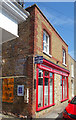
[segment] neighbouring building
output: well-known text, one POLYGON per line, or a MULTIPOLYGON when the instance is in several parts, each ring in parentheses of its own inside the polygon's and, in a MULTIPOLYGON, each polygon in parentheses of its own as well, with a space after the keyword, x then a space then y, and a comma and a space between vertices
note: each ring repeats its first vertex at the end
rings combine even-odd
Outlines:
POLYGON ((68 58, 68 46, 64 40, 63 40, 59 34, 47 19, 38 6, 34 4, 33 6, 29 7, 25 10, 30 13, 30 15, 27 20, 20 24, 19 25, 19 38, 17 38, 13 40, 2 44, 2 56, 3 62, 2 66, 3 90, 3 99, 2 103, 3 107, 3 110, 19 114, 25 115, 29 117, 38 117, 42 114, 49 111, 50 110, 56 106, 65 103, 69 99, 68 78, 70 71, 69 73, 68 58))
POLYGON ((74 95, 76 95, 76 59, 74 62, 74 95))
MULTIPOLYGON (((2 72, 2 64, 6 61, 2 60, 2 44, 7 44, 7 41, 11 42, 12 40, 18 37, 19 37, 18 32, 18 24, 19 24, 24 21, 26 21, 26 20, 30 14, 25 10, 22 8, 20 4, 17 4, 19 3, 15 0, 13 0, 13 2, 10 0, 1 0, 0 3, 0 84, 1 86, 2 84, 2 77, 3 79, 2 72)), ((6 86, 7 86, 5 83, 3 84, 3 95, 4 96, 8 96, 9 92, 8 94, 8 91, 5 89, 7 89, 6 86), (7 92, 4 92, 5 91, 7 91, 7 92), (5 88, 4 85, 5 84, 5 88)), ((1 99, 2 99, 1 95, 2 97, 2 87, 0 86, 0 112, 2 109, 2 101, 1 99)), ((12 85, 10 85, 10 88, 12 88, 12 85)), ((3 98, 3 102, 5 98, 3 97, 3 98)), ((8 48, 9 48, 8 44, 7 47, 8 48)), ((8 75, 5 76, 8 77, 8 75)), ((7 54, 7 51, 6 52, 7 54)))
POLYGON ((76 96, 75 91, 75 86, 74 88, 75 80, 75 73, 74 75, 75 71, 74 73, 75 67, 75 61, 68 53, 68 61, 70 74, 69 77, 69 99, 72 99, 74 96, 75 94, 76 96))

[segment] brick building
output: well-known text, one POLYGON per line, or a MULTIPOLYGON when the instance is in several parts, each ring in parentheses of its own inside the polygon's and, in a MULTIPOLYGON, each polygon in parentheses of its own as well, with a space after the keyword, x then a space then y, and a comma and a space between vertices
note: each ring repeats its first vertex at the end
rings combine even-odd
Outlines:
POLYGON ((30 14, 30 15, 27 20, 20 24, 19 25, 19 38, 3 43, 2 48, 2 56, 3 62, 2 67, 3 67, 2 71, 3 85, 3 110, 7 111, 7 110, 14 113, 25 115, 29 117, 37 117, 46 112, 47 112, 54 107, 60 104, 63 104, 63 102, 67 102, 68 98, 69 98, 68 93, 68 78, 69 74, 68 61, 68 46, 58 33, 44 15, 38 7, 37 5, 32 5, 34 6, 29 7, 26 9, 30 14), (43 63, 39 64, 35 64, 34 61, 36 56, 43 56, 43 63), (21 87, 19 91, 23 89, 23 95, 19 96, 17 92, 19 85, 23 85, 23 87, 21 87), (10 93, 9 86, 11 85, 12 92, 11 92, 8 97, 7 93, 10 93), (6 91, 4 91, 5 86, 6 87, 6 91))

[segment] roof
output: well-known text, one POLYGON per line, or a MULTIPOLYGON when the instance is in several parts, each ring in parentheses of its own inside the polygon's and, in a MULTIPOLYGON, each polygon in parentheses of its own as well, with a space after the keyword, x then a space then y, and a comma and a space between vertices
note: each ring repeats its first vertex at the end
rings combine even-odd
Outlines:
POLYGON ((46 17, 40 9, 36 4, 33 4, 33 5, 26 8, 26 10, 27 10, 31 8, 36 7, 38 10, 46 20, 50 25, 60 38, 68 47, 67 43, 66 43, 62 38, 53 26, 46 17))

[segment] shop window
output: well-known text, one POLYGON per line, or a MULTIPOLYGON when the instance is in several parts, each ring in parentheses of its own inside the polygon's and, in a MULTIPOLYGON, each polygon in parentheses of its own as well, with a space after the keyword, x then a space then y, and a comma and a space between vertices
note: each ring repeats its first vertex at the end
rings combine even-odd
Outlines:
POLYGON ((66 100, 68 97, 68 82, 67 77, 63 76, 61 76, 61 101, 66 100))
POLYGON ((53 101, 54 103, 53 98, 54 100, 53 95, 54 92, 53 87, 53 82, 54 78, 53 77, 53 73, 46 71, 44 71, 40 69, 38 69, 38 86, 37 84, 38 90, 37 94, 38 98, 38 105, 37 103, 38 107, 37 105, 37 110, 41 109, 45 109, 43 108, 48 107, 54 104, 53 101))
POLYGON ((43 31, 43 52, 47 53, 48 55, 49 53, 49 35, 45 32, 47 31, 43 31))
POLYGON ((60 87, 61 99, 62 100, 62 76, 59 77, 61 77, 60 80, 60 85, 61 87, 60 87))
POLYGON ((45 82, 44 93, 44 106, 48 105, 48 78, 45 78, 45 82))
POLYGON ((45 71, 45 76, 48 76, 49 74, 49 72, 47 71, 45 71))
POLYGON ((38 108, 43 106, 43 71, 41 70, 39 70, 38 79, 38 108))
POLYGON ((65 66, 66 62, 66 52, 63 48, 63 63, 65 66))
POLYGON ((53 78, 51 79, 50 77, 50 104, 54 103, 53 102, 53 78))
POLYGON ((13 101, 14 96, 13 95, 14 81, 14 79, 12 78, 6 78, 4 79, 3 80, 3 84, 2 97, 2 102, 5 102, 12 103, 13 101))

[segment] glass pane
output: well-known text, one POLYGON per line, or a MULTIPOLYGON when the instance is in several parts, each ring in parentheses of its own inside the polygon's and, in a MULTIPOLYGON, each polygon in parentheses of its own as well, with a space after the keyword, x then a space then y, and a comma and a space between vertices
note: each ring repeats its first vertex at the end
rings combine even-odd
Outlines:
POLYGON ((46 52, 47 52, 47 48, 46 45, 44 49, 45 51, 46 52))
POLYGON ((43 43, 43 51, 44 49, 44 41, 43 43))
POLYGON ((44 43, 44 50, 46 53, 46 45, 44 43))
POLYGON ((62 79, 62 76, 60 76, 60 79, 62 79))
POLYGON ((62 99, 62 78, 60 81, 60 87, 61 85, 60 89, 61 95, 61 101, 62 99))
POLYGON ((54 103, 53 102, 53 85, 52 82, 53 84, 53 79, 50 79, 50 104, 54 103))
POLYGON ((48 52, 49 54, 49 49, 47 44, 46 46, 46 52, 48 52))
POLYGON ((67 79, 63 80, 63 99, 66 99, 67 97, 67 80, 65 80, 67 79))
POLYGON ((48 52, 48 47, 46 45, 46 52, 48 52))
POLYGON ((45 106, 48 105, 48 78, 45 78, 45 82, 44 93, 44 104, 45 106))
POLYGON ((46 36, 46 42, 48 45, 48 36, 46 36))
POLYGON ((63 79, 65 79, 65 76, 63 76, 63 79))
POLYGON ((43 107, 43 71, 39 69, 38 82, 38 107, 43 107))
POLYGON ((46 41, 46 36, 44 32, 43 34, 43 41, 47 42, 46 41))
POLYGON ((63 50, 63 62, 65 65, 65 50, 63 50))
POLYGON ((45 71, 45 76, 48 76, 49 74, 49 72, 47 71, 45 71))
POLYGON ((41 78, 43 77, 43 70, 40 70, 39 68, 39 72, 38 77, 41 78))
POLYGON ((50 78, 52 78, 53 77, 53 73, 50 73, 50 78))

